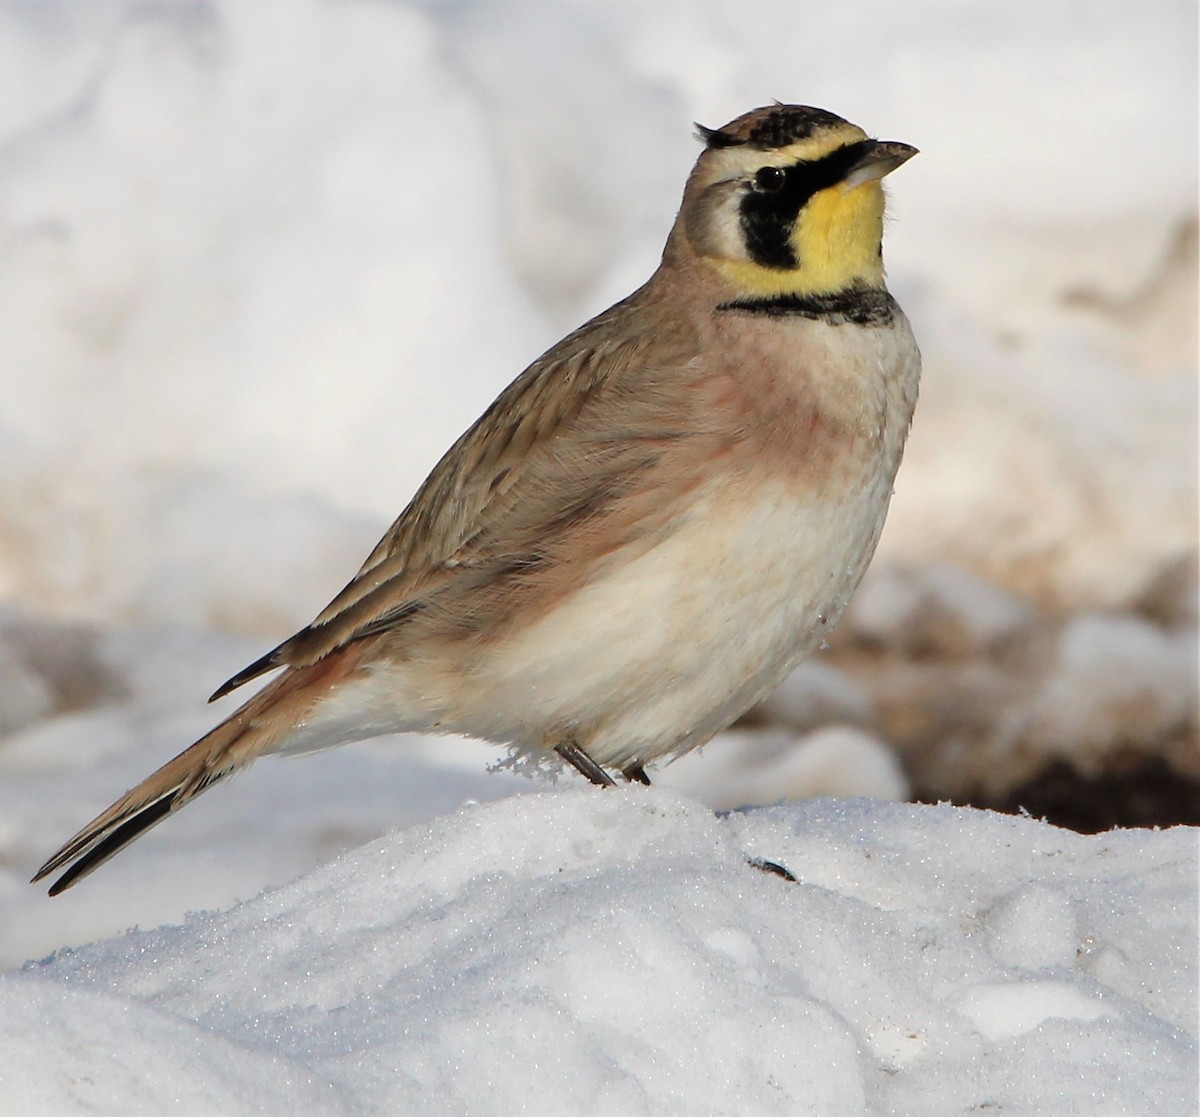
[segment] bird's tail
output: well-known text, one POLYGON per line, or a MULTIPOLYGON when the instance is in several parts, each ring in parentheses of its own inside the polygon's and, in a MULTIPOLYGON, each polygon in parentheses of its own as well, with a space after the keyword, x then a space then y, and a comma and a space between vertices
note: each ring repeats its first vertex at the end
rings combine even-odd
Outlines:
POLYGON ((143 834, 216 783, 281 745, 291 729, 308 714, 334 679, 329 676, 345 674, 325 661, 285 672, 197 742, 153 773, 85 826, 44 863, 32 879, 34 883, 66 866, 66 870, 48 890, 53 897, 82 879, 143 834))

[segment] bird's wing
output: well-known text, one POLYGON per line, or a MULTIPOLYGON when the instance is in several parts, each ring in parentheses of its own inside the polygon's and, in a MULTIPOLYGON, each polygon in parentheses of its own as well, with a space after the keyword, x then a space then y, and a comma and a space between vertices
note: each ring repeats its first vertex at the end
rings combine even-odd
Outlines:
POLYGON ((659 318, 648 323, 637 309, 620 304, 559 344, 517 378, 449 450, 355 576, 311 624, 221 686, 214 699, 274 667, 308 665, 355 640, 389 631, 449 638, 488 629, 538 584, 544 597, 548 581, 562 587, 608 553, 645 534, 647 521, 666 518, 661 499, 647 498, 643 482, 672 445, 704 436, 688 386, 698 373, 697 347, 693 332, 681 322, 659 318))

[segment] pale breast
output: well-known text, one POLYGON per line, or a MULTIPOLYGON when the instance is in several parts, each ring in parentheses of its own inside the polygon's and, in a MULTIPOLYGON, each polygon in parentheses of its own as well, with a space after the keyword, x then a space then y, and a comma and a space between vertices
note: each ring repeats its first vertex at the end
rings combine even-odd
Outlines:
POLYGON ((864 570, 880 534, 915 396, 918 357, 902 318, 897 331, 831 330, 815 343, 807 329, 802 361, 766 352, 761 344, 746 343, 740 382, 720 371, 709 383, 713 398, 741 428, 741 435, 669 533, 651 548, 606 566, 602 573, 485 655, 456 702, 447 727, 536 749, 570 737, 602 765, 622 766, 688 748, 705 740, 770 691, 833 626, 864 570), (823 346, 827 365, 824 375, 810 363, 823 346))

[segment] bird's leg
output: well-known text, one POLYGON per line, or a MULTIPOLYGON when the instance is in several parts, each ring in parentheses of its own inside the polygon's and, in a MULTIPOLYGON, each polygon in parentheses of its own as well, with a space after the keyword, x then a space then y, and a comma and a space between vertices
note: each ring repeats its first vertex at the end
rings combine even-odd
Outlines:
POLYGON ((578 771, 595 785, 603 787, 615 786, 613 779, 582 749, 572 742, 565 742, 555 746, 555 751, 578 771))
POLYGON ((651 783, 642 764, 638 763, 624 769, 622 773, 626 780, 630 782, 636 782, 649 787, 651 783))

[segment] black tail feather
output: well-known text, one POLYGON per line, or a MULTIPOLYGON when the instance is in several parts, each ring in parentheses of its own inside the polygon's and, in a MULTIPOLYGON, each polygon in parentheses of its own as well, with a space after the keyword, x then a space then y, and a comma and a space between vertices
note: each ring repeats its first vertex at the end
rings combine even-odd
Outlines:
MULTIPOLYGON (((151 804, 121 824, 77 860, 49 889, 49 896, 56 896, 93 871, 128 844, 161 821, 170 814, 180 793, 179 789, 151 804)), ((54 869, 49 863, 34 879, 36 881, 54 869)))

